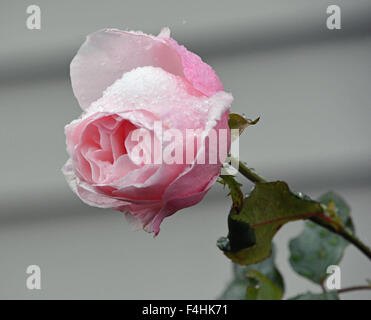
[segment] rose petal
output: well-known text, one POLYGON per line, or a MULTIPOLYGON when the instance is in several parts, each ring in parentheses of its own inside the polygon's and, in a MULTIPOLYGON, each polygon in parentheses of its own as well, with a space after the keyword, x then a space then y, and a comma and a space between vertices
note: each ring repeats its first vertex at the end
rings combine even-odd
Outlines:
POLYGON ((128 32, 115 29, 104 29, 88 36, 71 63, 70 70, 73 91, 83 110, 103 95, 104 90, 112 84, 124 74, 138 67, 148 66, 159 67, 172 74, 185 77, 195 89, 207 96, 209 96, 224 89, 218 77, 212 68, 202 61, 200 57, 181 46, 174 40, 168 37, 171 31, 164 29, 157 38, 140 32, 128 32))
POLYGON ((223 86, 219 78, 216 74, 214 70, 207 64, 203 62, 201 58, 197 55, 187 50, 184 46, 180 45, 174 39, 170 38, 166 40, 177 52, 181 56, 182 60, 183 68, 183 72, 186 79, 192 83, 193 87, 204 94, 209 97, 215 93, 223 90, 223 86))
POLYGON ((136 125, 135 121, 141 123, 147 123, 144 127, 151 130, 155 121, 161 121, 164 128, 191 129, 195 129, 204 128, 208 119, 208 114, 215 104, 220 100, 228 100, 225 104, 228 108, 232 100, 232 96, 224 92, 220 92, 209 98, 205 96, 195 95, 187 80, 182 77, 176 76, 160 68, 147 66, 138 68, 126 73, 112 85, 106 89, 102 97, 93 103, 87 111, 92 114, 103 111, 112 113, 117 112, 121 117, 126 118, 136 125), (146 114, 140 114, 139 110, 146 111, 146 114), (124 114, 124 112, 132 112, 129 119, 129 114, 124 114))
POLYGON ((81 107, 85 110, 93 102, 102 96, 103 91, 116 80, 122 77, 123 73, 127 72, 135 68, 143 66, 151 66, 160 67, 167 71, 177 75, 182 75, 183 73, 181 60, 179 56, 164 40, 138 32, 127 32, 114 29, 105 29, 89 35, 72 61, 70 69, 72 86, 75 95, 79 102, 81 107))
MULTIPOLYGON (((209 144, 204 143, 198 153, 194 163, 186 170, 174 181, 169 185, 164 194, 162 200, 164 204, 162 209, 157 215, 153 223, 153 230, 156 236, 160 230, 160 225, 164 218, 173 214, 180 209, 195 205, 200 202, 215 182, 220 173, 221 164, 226 160, 222 159, 218 164, 207 163, 201 164, 196 161, 200 159, 206 159, 206 155, 209 154, 209 144)), ((224 128, 228 125, 228 109, 232 100, 228 100, 228 97, 222 97, 219 102, 220 104, 216 104, 213 116, 209 121, 210 127, 206 130, 217 130, 224 128)), ((228 141, 227 151, 230 147, 230 133, 228 129, 228 141)), ((218 158, 219 161, 219 154, 217 154, 218 158)))
POLYGON ((111 208, 120 206, 125 205, 125 202, 113 198, 102 194, 97 192, 94 188, 87 183, 83 182, 77 178, 74 172, 74 167, 70 158, 66 163, 62 169, 62 171, 72 191, 76 193, 81 199, 83 201, 89 205, 104 208, 111 208))

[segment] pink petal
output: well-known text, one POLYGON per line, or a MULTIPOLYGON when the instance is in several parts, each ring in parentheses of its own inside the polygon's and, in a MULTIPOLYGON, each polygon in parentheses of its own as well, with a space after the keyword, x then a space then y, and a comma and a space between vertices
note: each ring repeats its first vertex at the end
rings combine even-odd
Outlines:
MULTIPOLYGON (((175 180, 171 183, 165 192, 162 199, 164 204, 163 207, 156 217, 153 223, 153 230, 156 236, 160 230, 160 225, 164 218, 173 214, 180 209, 195 205, 200 202, 215 182, 220 173, 221 165, 224 161, 224 159, 217 164, 211 164, 206 162, 205 164, 198 164, 197 161, 175 180)), ((218 121, 213 129, 217 130, 221 128, 226 128, 228 121, 228 110, 223 114, 215 113, 215 119, 213 119, 218 121)), ((202 158, 209 153, 209 145, 206 144, 205 148, 201 149, 198 154, 196 160, 202 158)), ((227 148, 229 151, 230 145, 230 136, 228 136, 228 144, 227 148)), ((221 108, 218 112, 224 112, 221 108)))
POLYGON ((102 95, 105 90, 125 73, 138 67, 149 66, 158 67, 172 74, 185 77, 194 88, 206 96, 210 96, 217 92, 222 91, 223 87, 218 77, 212 68, 202 61, 200 57, 181 46, 174 40, 168 37, 170 33, 165 28, 158 37, 147 35, 140 32, 128 32, 115 29, 105 29, 89 35, 70 64, 70 70, 72 86, 75 95, 83 109, 87 108, 102 95))
POLYGON ((155 37, 135 32, 127 32, 114 29, 105 29, 89 35, 72 61, 70 66, 71 80, 74 93, 79 102, 81 107, 85 110, 93 102, 102 96, 103 91, 116 80, 122 77, 123 73, 127 72, 135 68, 143 66, 151 66, 160 67, 169 72, 178 75, 183 75, 182 64, 179 55, 167 45, 165 41, 155 37))
POLYGON ((203 62, 201 58, 197 55, 189 51, 183 46, 179 45, 174 39, 170 38, 166 40, 177 52, 182 58, 183 68, 183 72, 187 80, 192 83, 193 87, 204 94, 209 97, 216 93, 216 92, 223 91, 223 86, 219 78, 216 74, 214 70, 207 64, 203 62))
POLYGON ((62 169, 62 171, 70 187, 83 201, 89 205, 104 208, 110 208, 125 205, 125 201, 115 199, 97 192, 94 187, 93 187, 87 183, 83 182, 75 176, 74 171, 73 164, 70 158, 66 163, 62 169))
POLYGON ((212 108, 220 107, 225 109, 229 108, 233 98, 230 94, 221 91, 209 98, 205 96, 196 94, 190 89, 190 85, 188 81, 182 77, 176 76, 161 69, 148 66, 135 69, 126 73, 112 85, 106 89, 102 97, 92 104, 88 112, 91 113, 104 111, 112 113, 116 112, 123 118, 128 120, 139 127, 144 127, 150 129, 155 121, 162 121, 163 125, 170 128, 185 129, 193 129, 204 128, 209 116, 208 114, 212 108))

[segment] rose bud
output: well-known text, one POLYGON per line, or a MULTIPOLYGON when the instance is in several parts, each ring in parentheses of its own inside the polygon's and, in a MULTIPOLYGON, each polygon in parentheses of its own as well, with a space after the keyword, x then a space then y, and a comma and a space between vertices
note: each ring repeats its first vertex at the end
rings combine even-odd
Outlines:
POLYGON ((71 188, 85 203, 94 206, 122 211, 135 226, 158 235, 162 220, 179 210, 199 203, 216 180, 230 147, 230 132, 228 128, 228 116, 233 97, 224 91, 221 82, 211 67, 170 37, 170 29, 163 29, 158 37, 136 32, 126 32, 107 28, 88 36, 71 63, 70 72, 73 91, 83 111, 81 117, 73 121, 65 127, 67 150, 70 157, 62 170, 71 188))

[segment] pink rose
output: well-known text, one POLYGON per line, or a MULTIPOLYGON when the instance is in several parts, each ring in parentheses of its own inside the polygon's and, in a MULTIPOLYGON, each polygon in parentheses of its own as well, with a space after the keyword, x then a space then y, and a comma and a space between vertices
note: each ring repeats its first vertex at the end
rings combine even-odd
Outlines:
POLYGON ((231 95, 223 91, 223 86, 212 68, 171 38, 169 29, 163 29, 157 37, 137 32, 128 32, 112 29, 106 29, 88 36, 71 63, 70 74, 74 93, 83 111, 82 116, 65 127, 67 149, 70 158, 63 168, 63 172, 72 190, 86 203, 93 206, 118 210, 124 212, 129 221, 149 232, 159 233, 160 225, 164 218, 183 208, 198 204, 216 181, 230 144, 228 125, 229 109, 233 99, 231 95), (185 139, 161 140, 161 134, 155 126, 160 122, 165 130, 176 130, 185 135, 187 130, 195 129, 191 142, 185 139), (221 151, 206 142, 208 134, 213 130, 217 131, 227 132, 227 150, 221 151), (158 162, 159 152, 171 145, 182 161, 173 163, 158 162), (142 140, 142 153, 137 153, 139 141, 134 139, 135 134, 147 132, 151 140, 142 140), (149 150, 151 161, 146 162, 140 157, 149 150), (186 146, 194 146, 194 156, 190 158, 186 146), (219 156, 217 161, 208 161, 216 152, 219 156), (194 142, 201 138, 201 146, 194 142))

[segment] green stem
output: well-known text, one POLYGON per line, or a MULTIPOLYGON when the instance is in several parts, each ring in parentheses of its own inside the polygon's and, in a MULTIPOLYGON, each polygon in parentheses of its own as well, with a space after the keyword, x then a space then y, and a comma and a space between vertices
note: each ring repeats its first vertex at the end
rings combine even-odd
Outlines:
POLYGON ((253 182, 254 183, 263 182, 267 182, 267 180, 266 180, 254 172, 249 168, 242 162, 240 160, 239 165, 239 172, 249 180, 253 182))
POLYGON ((321 290, 322 288, 323 293, 327 293, 327 291, 325 287, 323 280, 320 284, 321 290))
MULTIPOLYGON (((355 246, 371 260, 371 249, 366 245, 359 239, 344 228, 336 228, 331 225, 327 223, 322 219, 318 217, 311 217, 310 220, 319 225, 320 225, 330 231, 337 234, 355 246)), ((263 183, 268 181, 266 180, 250 169, 242 162, 240 160, 239 165, 239 172, 246 178, 254 183, 263 183)))
POLYGON ((323 227, 330 231, 339 235, 346 240, 351 243, 355 246, 371 260, 371 249, 366 245, 358 238, 354 235, 352 234, 344 228, 334 228, 333 226, 326 223, 320 218, 318 217, 311 217, 310 220, 315 223, 322 226, 323 227))

